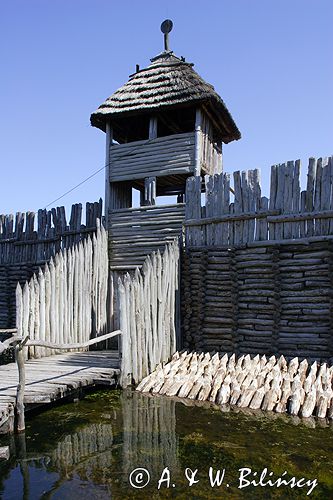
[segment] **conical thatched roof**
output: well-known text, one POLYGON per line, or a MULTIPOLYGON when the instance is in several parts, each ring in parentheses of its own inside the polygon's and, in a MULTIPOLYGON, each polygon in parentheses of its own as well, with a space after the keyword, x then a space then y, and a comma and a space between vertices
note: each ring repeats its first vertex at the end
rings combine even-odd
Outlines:
POLYGON ((175 108, 202 103, 213 117, 216 124, 220 130, 222 140, 226 143, 240 138, 240 133, 223 101, 215 91, 213 86, 204 81, 193 69, 193 65, 177 57, 171 52, 164 52, 153 59, 151 64, 145 69, 139 71, 131 76, 128 82, 111 95, 91 116, 91 124, 105 131, 105 120, 114 120, 123 116, 138 115, 149 112, 175 108))

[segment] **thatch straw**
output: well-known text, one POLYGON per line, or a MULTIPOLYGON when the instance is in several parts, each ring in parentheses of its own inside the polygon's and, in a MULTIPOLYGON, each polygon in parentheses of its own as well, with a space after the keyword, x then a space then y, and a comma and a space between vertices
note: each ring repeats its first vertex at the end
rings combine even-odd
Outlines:
POLYGON ((114 120, 121 116, 136 115, 150 111, 156 111, 191 105, 205 104, 208 110, 213 116, 220 130, 222 140, 226 143, 240 138, 240 133, 223 101, 211 85, 205 82, 193 69, 193 65, 177 57, 171 52, 165 52, 150 60, 153 62, 145 69, 141 70, 130 76, 129 81, 108 98, 91 116, 91 124, 105 131, 105 122, 110 119, 114 120))

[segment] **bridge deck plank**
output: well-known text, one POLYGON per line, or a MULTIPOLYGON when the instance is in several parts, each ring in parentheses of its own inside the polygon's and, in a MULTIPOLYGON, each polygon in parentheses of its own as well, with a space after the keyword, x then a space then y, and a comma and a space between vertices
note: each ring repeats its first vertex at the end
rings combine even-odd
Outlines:
MULTIPOLYGON (((49 403, 68 396, 79 387, 86 387, 100 384, 114 385, 118 379, 120 374, 118 353, 114 351, 87 351, 83 352, 72 352, 26 361, 26 381, 24 401, 27 411, 31 405, 49 403)), ((4 432, 1 428, 13 417, 13 409, 15 405, 16 392, 18 381, 18 371, 16 363, 0 366, 0 433, 4 432)))

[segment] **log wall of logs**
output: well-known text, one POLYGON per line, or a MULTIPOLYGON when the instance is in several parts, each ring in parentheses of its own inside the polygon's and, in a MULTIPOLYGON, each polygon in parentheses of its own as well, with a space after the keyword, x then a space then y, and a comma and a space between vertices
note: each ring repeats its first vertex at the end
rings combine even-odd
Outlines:
MULTIPOLYGON (((26 281, 30 279, 32 275, 38 271, 39 265, 33 263, 19 263, 15 264, 0 265, 0 328, 14 328, 16 320, 16 307, 15 292, 18 281, 22 287, 26 281)), ((43 265, 43 261, 40 265, 43 265)))
POLYGON ((216 247, 197 248, 189 247, 184 250, 182 257, 181 280, 182 331, 183 347, 198 350, 256 354, 296 356, 320 360, 327 360, 333 357, 333 347, 332 320, 333 316, 332 297, 332 282, 333 244, 328 241, 305 244, 300 243, 228 249, 216 247))

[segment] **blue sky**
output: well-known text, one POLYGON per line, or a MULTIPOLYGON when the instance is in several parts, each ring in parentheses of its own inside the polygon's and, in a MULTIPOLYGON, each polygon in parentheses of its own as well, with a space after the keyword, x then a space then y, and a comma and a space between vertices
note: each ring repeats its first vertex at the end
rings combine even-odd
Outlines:
MULTIPOLYGON (((226 171, 259 167, 262 171, 263 185, 267 195, 270 164, 302 158, 304 177, 307 157, 332 155, 333 78, 332 35, 333 2, 329 0, 227 0, 198 2, 185 0, 144 0, 129 2, 94 0, 0 0, 1 69, 0 106, 2 116, 0 150, 1 179, 0 184, 0 213, 41 209, 102 166, 105 160, 105 136, 101 131, 90 126, 90 114, 134 72, 136 63, 143 67, 164 48, 160 25, 165 18, 173 19, 174 28, 171 34, 171 47, 176 54, 195 64, 196 71, 215 87, 226 103, 242 134, 242 140, 224 146, 224 165, 226 171)), ((104 176, 103 171, 57 203, 69 207, 72 202, 94 201, 104 194, 104 176)))

